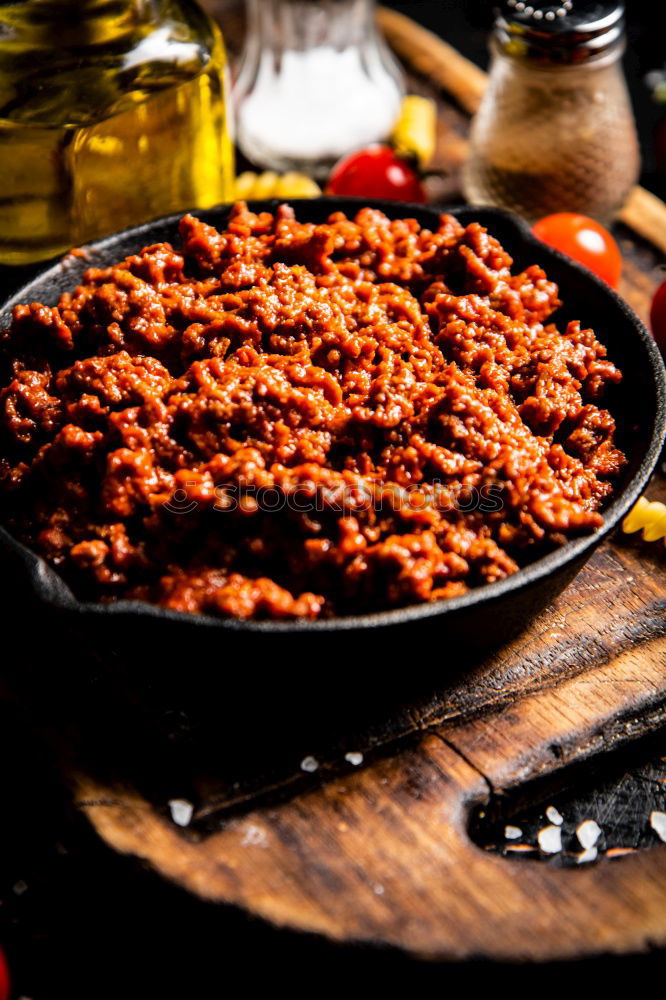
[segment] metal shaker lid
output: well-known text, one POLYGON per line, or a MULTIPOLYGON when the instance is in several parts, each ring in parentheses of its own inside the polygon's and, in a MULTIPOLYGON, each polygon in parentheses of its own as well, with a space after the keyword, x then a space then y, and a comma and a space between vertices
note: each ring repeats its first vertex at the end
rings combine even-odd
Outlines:
POLYGON ((523 57, 554 64, 567 64, 584 62, 606 53, 624 37, 624 2, 599 2, 595 0, 564 0, 560 3, 544 2, 533 0, 503 0, 496 8, 495 35, 503 50, 516 57, 523 57))

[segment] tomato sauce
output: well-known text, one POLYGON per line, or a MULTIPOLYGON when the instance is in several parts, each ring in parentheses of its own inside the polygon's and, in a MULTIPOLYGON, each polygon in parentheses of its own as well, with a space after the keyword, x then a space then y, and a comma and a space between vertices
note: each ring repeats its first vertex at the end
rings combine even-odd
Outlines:
POLYGON ((6 526, 59 570, 78 596, 90 600, 136 598, 184 611, 248 618, 315 618, 439 600, 508 576, 540 555, 602 524, 600 511, 625 460, 614 444, 614 420, 600 404, 605 387, 621 377, 593 332, 573 322, 561 330, 548 319, 560 304, 557 287, 537 265, 515 274, 511 258, 484 228, 443 215, 436 231, 365 208, 353 220, 338 212, 324 224, 299 223, 288 206, 256 216, 239 202, 221 232, 188 215, 180 222, 181 249, 155 244, 111 267, 88 269, 81 284, 52 307, 34 303, 15 307, 12 324, 0 337, 0 501, 6 526))

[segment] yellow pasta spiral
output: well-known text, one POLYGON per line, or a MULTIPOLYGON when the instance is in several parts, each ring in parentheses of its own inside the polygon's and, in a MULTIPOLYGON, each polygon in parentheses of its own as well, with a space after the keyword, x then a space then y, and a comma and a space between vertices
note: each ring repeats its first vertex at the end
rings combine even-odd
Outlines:
POLYGON ((290 172, 280 175, 269 170, 259 174, 251 171, 246 171, 237 177, 235 183, 234 197, 239 200, 260 200, 272 198, 315 198, 322 194, 321 189, 314 180, 302 174, 295 172, 290 172))
POLYGON ((399 155, 415 158, 421 168, 425 168, 433 157, 435 152, 437 139, 437 110, 434 101, 417 95, 409 95, 404 98, 399 118, 394 127, 390 140, 399 155))
POLYGON ((650 542, 656 541, 661 538, 666 538, 666 504, 659 502, 650 502, 646 497, 642 497, 623 521, 622 529, 626 533, 632 533, 642 530, 644 540, 650 542))

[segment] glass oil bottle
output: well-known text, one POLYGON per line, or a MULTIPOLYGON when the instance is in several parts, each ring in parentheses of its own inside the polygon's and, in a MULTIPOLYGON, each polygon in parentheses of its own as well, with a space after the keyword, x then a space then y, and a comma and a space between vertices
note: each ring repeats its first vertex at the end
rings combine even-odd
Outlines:
POLYGON ((233 182, 233 153, 227 114, 226 58, 221 33, 208 16, 193 2, 177 0, 0 0, 0 264, 23 264, 51 257, 119 229, 187 208, 204 208, 229 199, 233 182))

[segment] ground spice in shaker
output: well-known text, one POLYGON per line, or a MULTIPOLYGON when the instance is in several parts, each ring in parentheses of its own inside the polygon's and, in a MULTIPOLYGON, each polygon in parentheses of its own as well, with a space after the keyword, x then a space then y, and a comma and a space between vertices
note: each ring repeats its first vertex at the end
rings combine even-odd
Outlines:
POLYGON ((639 151, 634 120, 620 60, 624 47, 624 3, 565 0, 560 4, 529 4, 516 0, 504 0, 499 8, 491 43, 493 58, 488 88, 472 127, 470 155, 463 174, 464 193, 470 202, 495 205, 516 211, 531 220, 559 211, 580 211, 607 224, 620 210, 639 173, 639 151))

